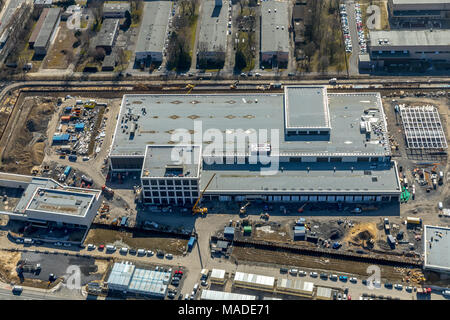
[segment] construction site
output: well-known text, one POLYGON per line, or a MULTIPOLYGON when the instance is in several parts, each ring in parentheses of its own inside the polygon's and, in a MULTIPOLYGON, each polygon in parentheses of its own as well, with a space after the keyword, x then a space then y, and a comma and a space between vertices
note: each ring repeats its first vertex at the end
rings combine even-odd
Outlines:
MULTIPOLYGON (((192 204, 178 206, 174 204, 144 205, 141 200, 142 189, 139 172, 109 172, 108 158, 119 117, 123 91, 107 93, 76 89, 70 91, 39 93, 32 91, 13 92, 4 99, 1 120, 3 130, 0 142, 1 165, 2 171, 52 178, 60 183, 75 187, 98 189, 103 191, 100 208, 84 241, 97 246, 108 245, 165 252, 180 256, 192 254, 186 251, 189 237, 200 220, 212 230, 210 251, 235 260, 240 264, 277 266, 282 260, 286 266, 342 271, 363 276, 372 259, 387 260, 382 266, 384 277, 390 281, 415 284, 423 283, 421 264, 423 249, 422 235, 423 225, 448 225, 448 219, 439 205, 444 209, 450 205, 447 186, 447 152, 446 148, 448 105, 447 93, 440 90, 421 92, 417 90, 383 90, 381 94, 392 158, 396 161, 401 189, 398 200, 390 203, 335 203, 302 201, 281 203, 257 200, 219 201, 203 196, 215 182, 213 173, 200 186, 192 204), (417 148, 409 144, 404 130, 406 121, 401 112, 404 108, 433 106, 443 133, 442 144, 431 148, 417 148), (227 215, 231 223, 217 225, 210 217, 227 215), (225 227, 234 227, 233 239, 227 239, 223 232, 225 227), (224 248, 224 244, 217 245, 217 240, 228 241, 224 248), (387 231, 385 217, 390 221, 387 231)), ((434 272, 425 272, 426 281, 442 282, 434 272)), ((195 93, 192 87, 172 89, 174 93, 195 93)), ((328 91, 338 93, 347 91, 330 87, 328 91)), ((202 237, 201 231, 196 230, 196 236, 202 237)))

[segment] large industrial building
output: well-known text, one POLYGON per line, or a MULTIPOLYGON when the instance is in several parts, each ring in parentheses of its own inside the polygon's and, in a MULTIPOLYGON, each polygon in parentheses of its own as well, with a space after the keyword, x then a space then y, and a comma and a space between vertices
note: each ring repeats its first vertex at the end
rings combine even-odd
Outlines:
POLYGON ((450 20, 450 0, 388 0, 388 5, 389 15, 391 24, 402 26, 400 25, 407 23, 408 26, 413 26, 421 27, 426 26, 431 22, 441 22, 450 20))
POLYGON ((47 51, 54 38, 56 35, 60 20, 61 12, 61 8, 49 8, 46 13, 45 18, 39 26, 40 27, 39 32, 33 43, 35 54, 39 56, 43 56, 47 54, 47 51))
POLYGON ((396 64, 401 64, 415 62, 442 62, 446 63, 450 62, 450 30, 417 30, 413 31, 407 30, 375 31, 370 31, 369 36, 370 39, 368 47, 372 64, 381 67, 385 65, 396 64))
POLYGON ((101 203, 100 201, 101 191, 97 190, 69 187, 63 186, 51 179, 47 178, 4 173, 0 173, 0 187, 5 195, 7 195, 8 205, 2 205, 0 213, 8 215, 10 219, 26 221, 38 226, 58 226, 79 227, 87 229, 89 228, 96 214, 101 203))
POLYGON ((433 271, 441 273, 450 274, 450 228, 435 226, 425 225, 424 228, 423 242, 424 246, 424 270, 433 271))
POLYGON ((283 2, 270 0, 261 2, 260 33, 260 58, 262 64, 287 64, 289 57, 289 20, 288 2, 283 2))
POLYGON ((154 63, 161 63, 163 59, 163 53, 165 49, 169 22, 169 17, 172 7, 172 1, 151 1, 147 2, 144 2, 144 11, 135 51, 136 55, 136 61, 140 62, 142 61, 149 60, 154 63))
POLYGON ((176 204, 181 205, 193 203, 211 179, 203 198, 209 200, 231 201, 260 200, 271 202, 367 202, 398 201, 401 190, 396 164, 391 158, 391 149, 388 138, 386 121, 379 93, 329 94, 326 87, 288 86, 283 94, 264 93, 244 94, 157 95, 124 95, 109 157, 109 164, 113 175, 130 171, 139 172, 141 176, 143 202, 147 204, 176 204), (242 142, 236 146, 235 139, 242 142))
POLYGON ((220 0, 205 0, 202 4, 202 14, 197 46, 197 64, 204 64, 204 66, 219 63, 223 63, 225 55, 227 43, 227 24, 230 23, 227 18, 228 14, 228 2, 220 0))

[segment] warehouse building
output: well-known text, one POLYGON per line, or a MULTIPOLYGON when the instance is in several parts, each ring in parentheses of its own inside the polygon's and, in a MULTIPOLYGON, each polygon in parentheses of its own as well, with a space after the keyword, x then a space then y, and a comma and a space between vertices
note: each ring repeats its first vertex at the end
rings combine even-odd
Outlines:
POLYGON ((208 290, 204 289, 206 290, 202 290, 201 296, 201 300, 256 300, 256 296, 250 295, 241 294, 226 292, 216 291, 212 290, 208 290))
POLYGON ((379 93, 329 94, 325 87, 287 86, 283 94, 212 94, 188 95, 124 95, 109 156, 109 165, 113 175, 126 172, 136 172, 141 174, 143 202, 147 204, 180 204, 193 203, 215 173, 215 175, 203 197, 208 200, 231 201, 261 200, 271 202, 367 202, 398 201, 401 190, 395 162, 391 160, 391 148, 387 135, 387 125, 379 93), (235 139, 239 131, 247 139, 240 145, 226 143, 226 139, 235 139), (258 131, 268 130, 266 143, 257 142, 258 131), (216 132, 224 144, 211 144, 216 132), (267 155, 266 164, 256 160, 264 151, 267 155), (178 144, 182 133, 187 134, 185 144, 178 144))
POLYGON ((106 18, 116 18, 120 19, 125 17, 126 13, 127 12, 131 12, 130 3, 126 2, 105 2, 103 6, 103 17, 106 18))
POLYGON ((450 19, 450 0, 388 0, 388 6, 390 22, 394 26, 417 27, 435 26, 440 27, 442 22, 449 21, 450 19))
POLYGON ((279 65, 286 66, 289 58, 289 19, 288 2, 283 2, 270 0, 261 2, 260 33, 260 54, 261 64, 267 64, 273 66, 279 65))
POLYGON ((63 186, 51 179, 38 177, 4 173, 0 173, 0 186, 9 192, 14 191, 20 196, 9 199, 9 205, 1 210, 0 213, 8 215, 10 219, 17 220, 27 221, 38 226, 56 226, 60 227, 64 226, 89 229, 101 203, 100 202, 101 191, 97 190, 69 187, 63 186))
POLYGON ((450 274, 450 228, 436 226, 424 225, 424 233, 423 240, 424 246, 424 262, 423 269, 429 271, 433 271, 445 274, 450 274))
POLYGON ((225 283, 225 277, 226 271, 222 269, 212 269, 211 273, 210 278, 211 283, 220 285, 224 285, 225 283))
POLYGON ((61 10, 60 8, 49 8, 45 16, 45 18, 40 26, 39 32, 36 38, 35 38, 33 46, 35 51, 35 54, 39 56, 45 56, 50 45, 56 36, 60 20, 61 10))
POLYGON ((130 262, 122 262, 114 264, 107 281, 108 289, 113 292, 119 292, 127 294, 129 293, 141 296, 145 296, 162 299, 166 296, 171 276, 171 273, 167 272, 138 268, 130 262))
POLYGON ((96 43, 96 49, 103 48, 108 56, 110 54, 114 45, 119 32, 119 19, 104 19, 100 32, 97 36, 96 43))
POLYGON ((248 289, 264 291, 273 292, 275 288, 275 278, 273 277, 261 275, 251 274, 240 272, 236 272, 233 282, 233 286, 248 289))
POLYGON ((332 290, 331 288, 323 287, 317 287, 316 298, 318 300, 332 300, 332 290))
POLYGON ((135 51, 136 55, 136 61, 140 62, 145 61, 150 61, 153 63, 157 64, 162 62, 165 49, 166 42, 169 23, 169 18, 172 7, 172 1, 150 1, 148 2, 144 2, 144 9, 142 20, 135 51))
POLYGON ((289 295, 294 295, 304 297, 312 298, 314 289, 314 285, 312 282, 308 282, 297 279, 292 279, 280 278, 277 282, 276 292, 289 295))
POLYGON ((205 0, 202 4, 202 14, 197 46, 197 64, 199 68, 206 68, 209 66, 216 66, 221 67, 224 62, 227 43, 227 25, 231 26, 231 22, 228 22, 228 1, 216 0, 205 0))
POLYGON ((407 30, 392 30, 390 31, 370 31, 369 36, 370 39, 368 48, 370 55, 371 63, 378 67, 382 67, 386 65, 411 63, 416 62, 439 62, 446 63, 450 62, 450 30, 417 30, 413 31, 407 30))
POLYGON ((49 10, 49 8, 45 8, 42 12, 37 22, 34 27, 33 31, 29 39, 29 46, 31 49, 33 48, 37 38, 39 34, 43 24, 48 14, 49 10))

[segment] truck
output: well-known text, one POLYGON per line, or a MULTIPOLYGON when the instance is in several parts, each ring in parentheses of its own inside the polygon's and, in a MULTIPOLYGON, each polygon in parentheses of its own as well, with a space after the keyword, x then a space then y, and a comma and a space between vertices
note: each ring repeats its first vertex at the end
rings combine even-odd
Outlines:
POLYGON ((388 235, 387 237, 387 241, 392 248, 395 248, 396 244, 396 240, 395 239, 392 235, 388 235))
POLYGON ((102 191, 104 194, 110 196, 108 197, 113 197, 114 195, 114 191, 110 188, 105 185, 102 186, 102 191))
POLYGON ((431 288, 424 287, 421 287, 417 288, 417 294, 421 294, 426 295, 431 294, 431 288))
POLYGON ((194 245, 195 245, 196 239, 195 237, 190 237, 190 238, 187 245, 188 247, 188 251, 191 251, 192 250, 194 245))
POLYGON ((390 228, 389 220, 388 218, 384 218, 384 228, 387 234, 389 232, 390 228))

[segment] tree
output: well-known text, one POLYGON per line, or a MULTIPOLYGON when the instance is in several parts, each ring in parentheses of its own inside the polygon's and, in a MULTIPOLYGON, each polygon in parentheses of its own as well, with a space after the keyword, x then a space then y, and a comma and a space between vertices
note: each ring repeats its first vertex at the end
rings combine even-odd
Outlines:
POLYGON ((235 68, 239 71, 243 70, 247 65, 247 64, 245 56, 239 48, 236 52, 235 59, 235 68))
POLYGON ((321 56, 321 58, 319 60, 319 68, 322 73, 325 73, 327 70, 329 66, 329 57, 327 56, 321 56))

